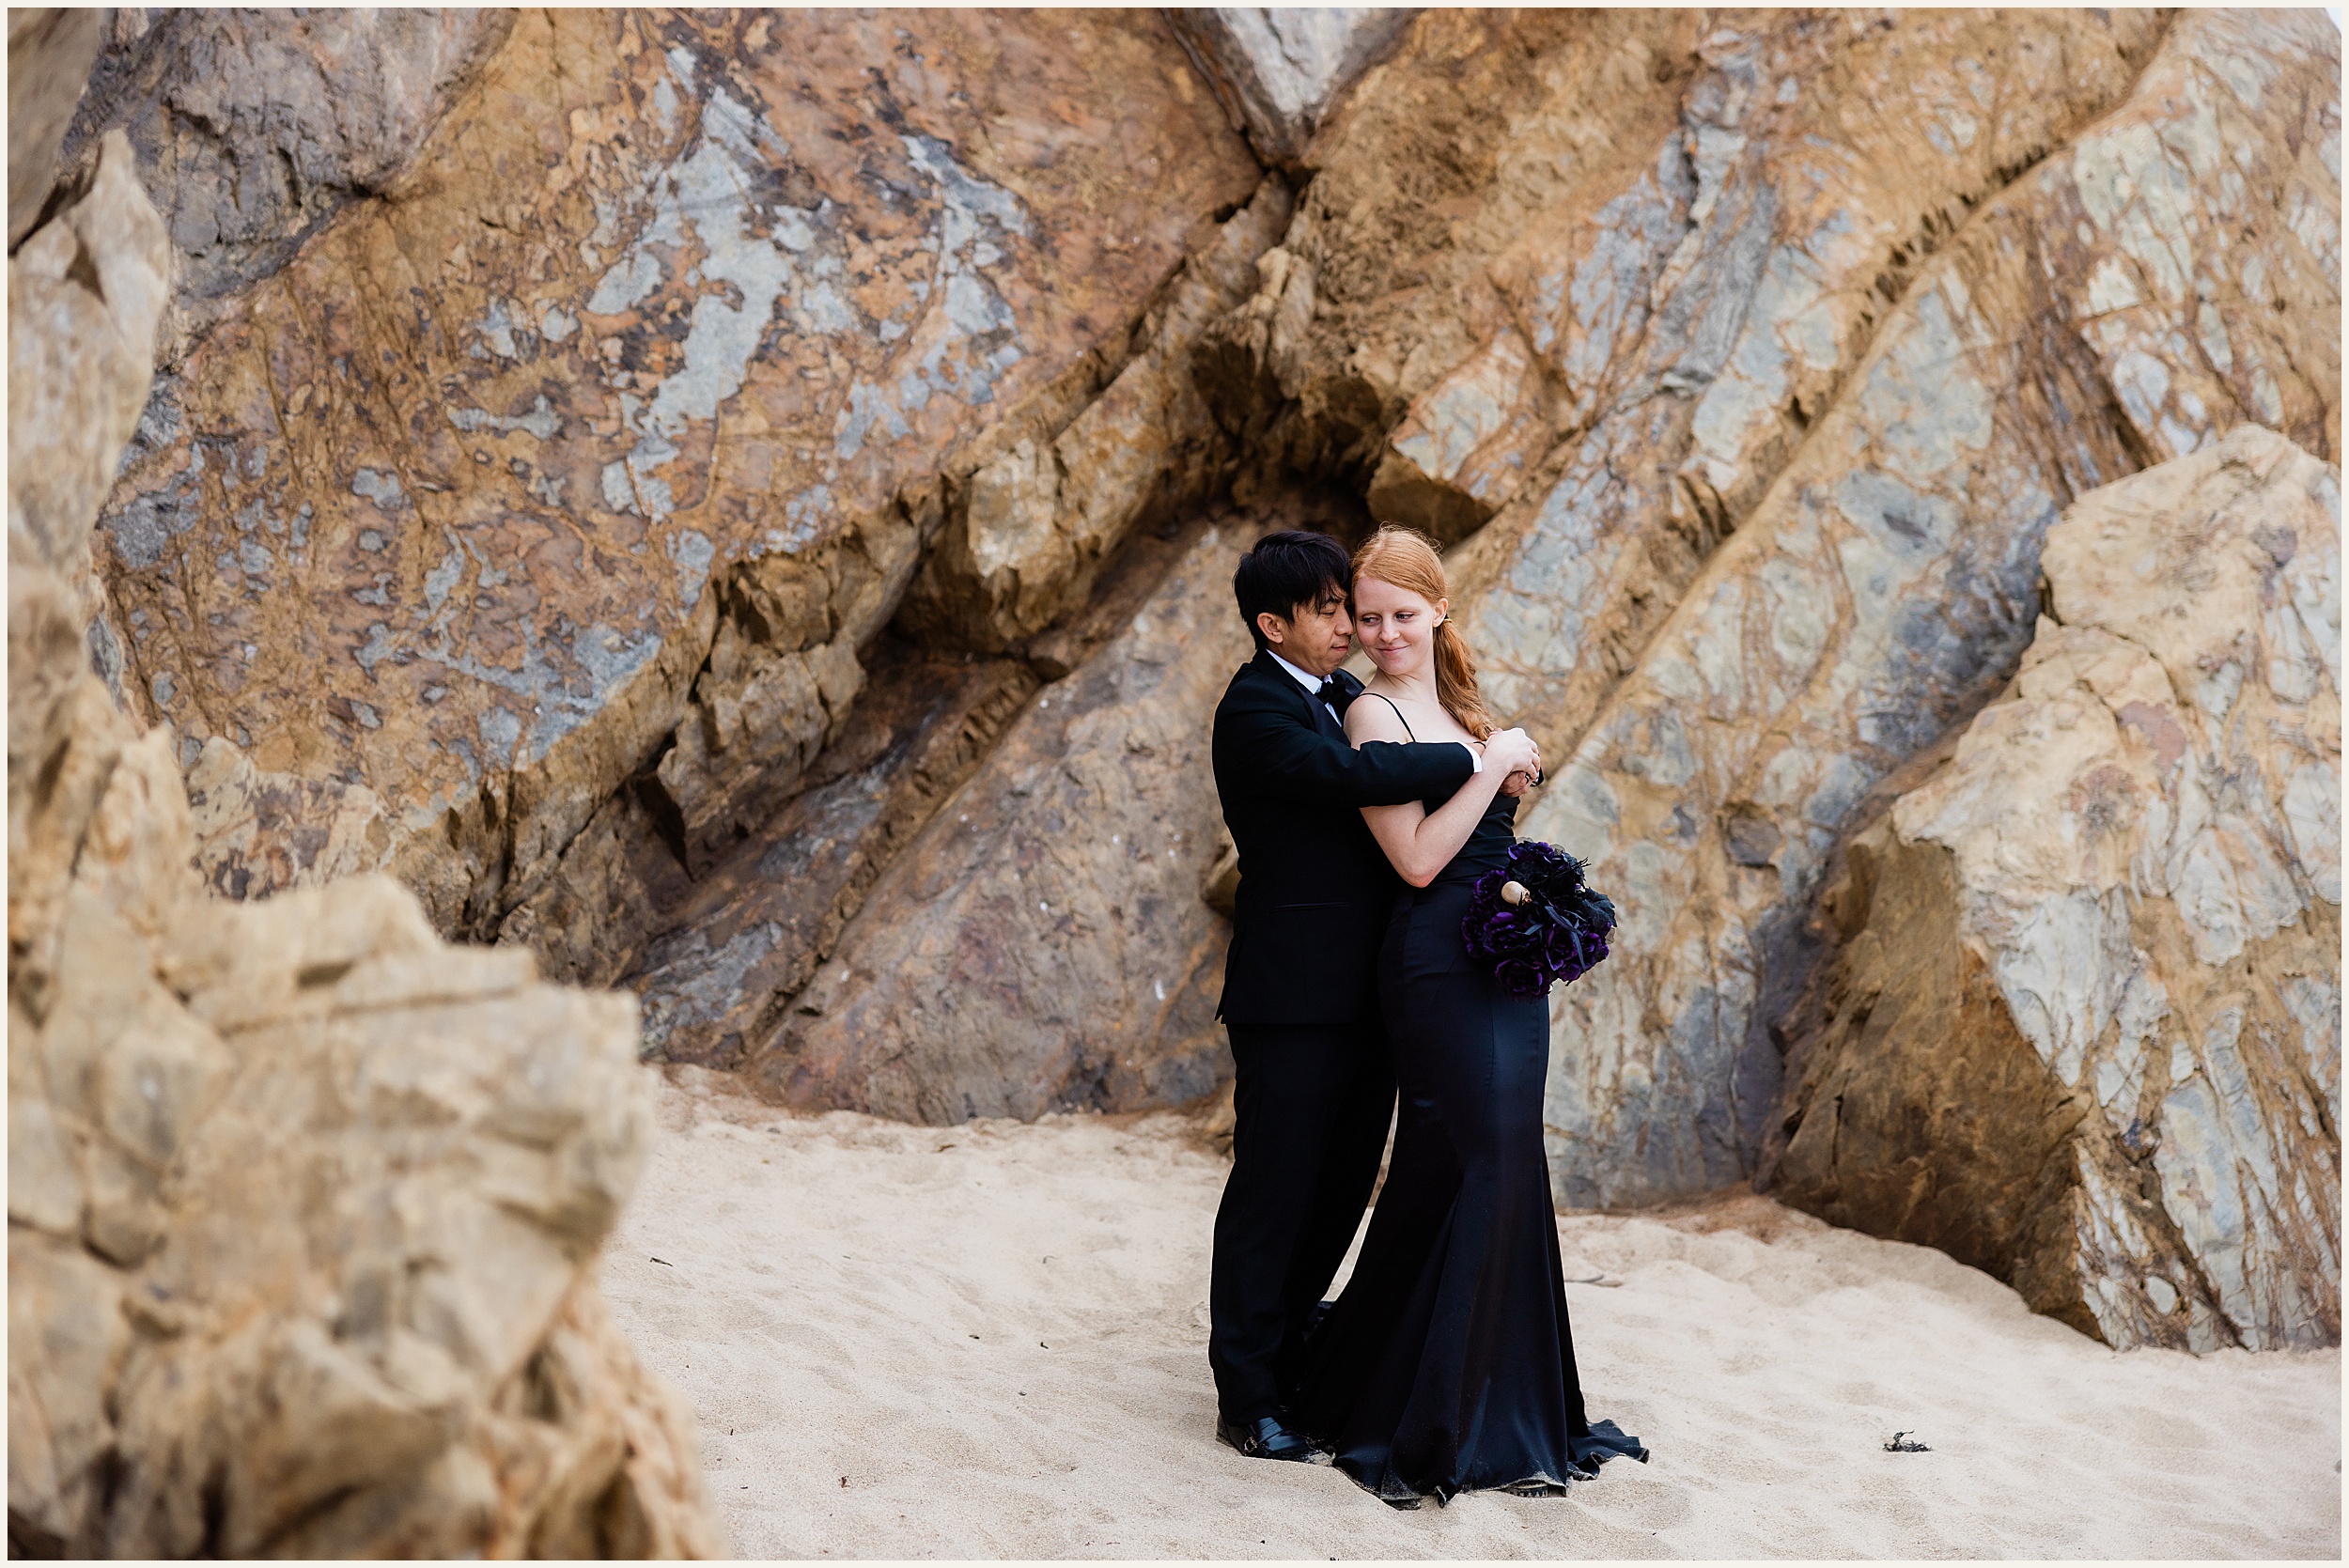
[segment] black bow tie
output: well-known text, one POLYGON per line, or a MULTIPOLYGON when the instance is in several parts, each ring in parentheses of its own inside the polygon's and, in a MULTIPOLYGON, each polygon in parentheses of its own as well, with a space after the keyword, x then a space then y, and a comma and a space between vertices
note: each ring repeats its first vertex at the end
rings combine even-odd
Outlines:
POLYGON ((1334 675, 1325 678, 1318 690, 1317 696, 1336 714, 1342 718, 1357 692, 1351 682, 1341 682, 1334 675))

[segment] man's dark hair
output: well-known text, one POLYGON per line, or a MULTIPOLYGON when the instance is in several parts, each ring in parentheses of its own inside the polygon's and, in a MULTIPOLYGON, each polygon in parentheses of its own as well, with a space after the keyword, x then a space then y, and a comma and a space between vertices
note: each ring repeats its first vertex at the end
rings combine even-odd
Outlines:
POLYGON ((1234 591, 1244 621, 1259 651, 1268 646, 1256 619, 1265 612, 1294 621, 1299 608, 1315 605, 1331 596, 1343 598, 1349 588, 1350 560, 1346 550, 1330 536, 1313 532, 1284 531, 1268 535, 1241 558, 1234 575, 1234 591))

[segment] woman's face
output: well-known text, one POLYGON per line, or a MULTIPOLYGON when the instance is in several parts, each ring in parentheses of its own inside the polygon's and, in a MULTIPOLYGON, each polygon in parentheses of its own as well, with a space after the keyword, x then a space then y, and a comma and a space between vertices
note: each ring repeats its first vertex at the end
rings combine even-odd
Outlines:
POLYGON ((1430 601, 1416 593, 1376 578, 1359 577, 1353 586, 1355 629, 1364 648, 1382 673, 1397 677, 1414 675, 1427 667, 1432 655, 1435 628, 1448 613, 1448 600, 1430 601))

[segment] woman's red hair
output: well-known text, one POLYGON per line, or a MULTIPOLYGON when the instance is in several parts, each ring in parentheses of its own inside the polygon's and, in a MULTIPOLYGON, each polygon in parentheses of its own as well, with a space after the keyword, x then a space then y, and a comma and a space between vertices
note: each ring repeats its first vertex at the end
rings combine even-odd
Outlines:
MULTIPOLYGON (((1381 526, 1356 552, 1351 565, 1355 582, 1370 577, 1425 598, 1432 605, 1449 598, 1448 581, 1439 553, 1426 536, 1407 527, 1391 524, 1381 526)), ((1435 628, 1433 654, 1437 691, 1441 706, 1462 727, 1478 739, 1487 738, 1498 727, 1481 697, 1474 658, 1448 614, 1435 628)))

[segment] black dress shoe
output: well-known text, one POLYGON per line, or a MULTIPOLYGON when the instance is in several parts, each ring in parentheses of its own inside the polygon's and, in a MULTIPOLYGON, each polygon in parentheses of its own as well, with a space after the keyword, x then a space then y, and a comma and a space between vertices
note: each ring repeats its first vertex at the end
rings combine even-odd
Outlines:
POLYGON ((1243 1421, 1218 1419, 1217 1437, 1247 1457, 1317 1464, 1325 1457, 1312 1442, 1286 1428, 1276 1416, 1265 1416, 1243 1421))

